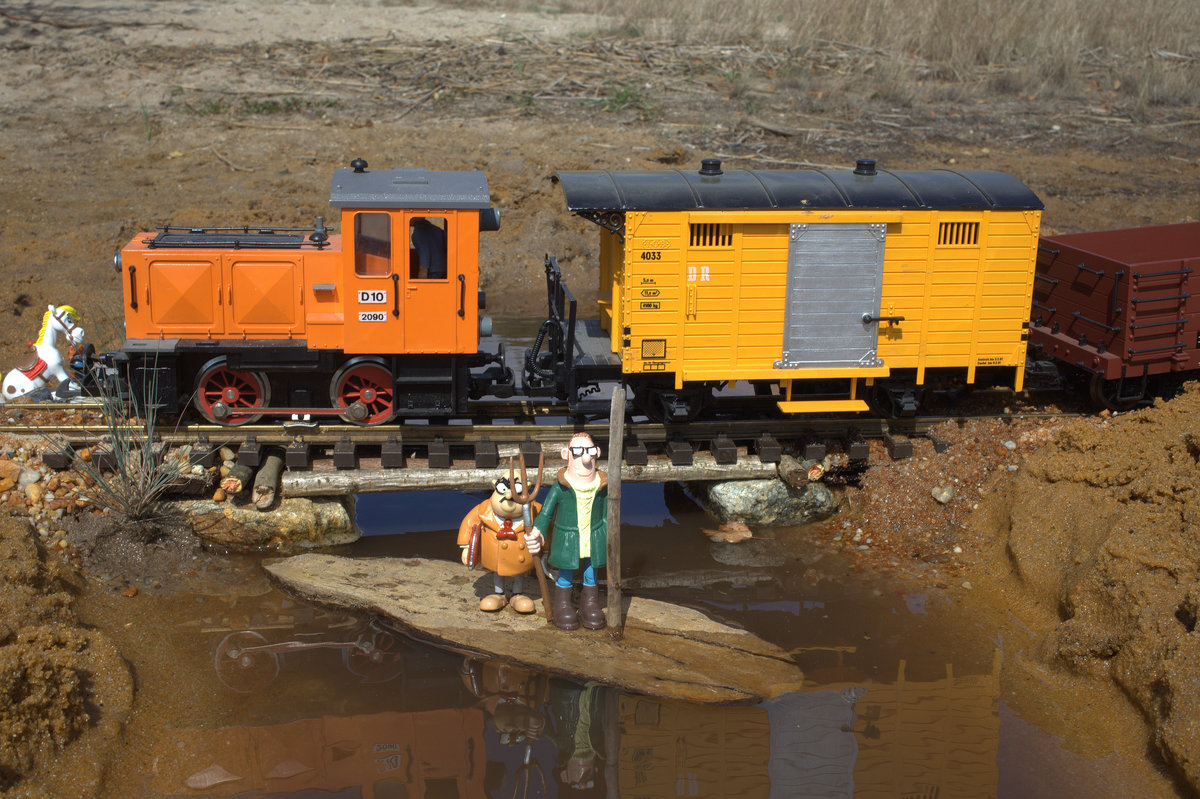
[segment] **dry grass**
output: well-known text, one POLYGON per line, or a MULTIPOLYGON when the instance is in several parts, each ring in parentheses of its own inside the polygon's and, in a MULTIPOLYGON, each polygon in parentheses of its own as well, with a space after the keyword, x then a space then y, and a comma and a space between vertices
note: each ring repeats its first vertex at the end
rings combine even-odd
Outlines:
POLYGON ((802 61, 833 46, 858 53, 858 69, 889 75, 893 85, 882 90, 894 93, 899 85, 931 79, 980 82, 997 93, 1061 96, 1076 94, 1085 83, 1115 92, 1138 106, 1195 104, 1200 98, 1200 10, 1196 0, 1149 0, 1126 4, 1086 0, 748 0, 568 0, 553 4, 510 1, 514 8, 595 13, 600 21, 596 35, 646 38, 674 43, 748 45, 783 50, 802 61))

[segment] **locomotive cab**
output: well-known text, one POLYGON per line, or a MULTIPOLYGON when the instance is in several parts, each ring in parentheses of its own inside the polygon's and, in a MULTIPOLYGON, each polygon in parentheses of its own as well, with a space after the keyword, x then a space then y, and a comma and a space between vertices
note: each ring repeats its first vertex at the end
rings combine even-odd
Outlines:
POLYGON ((311 346, 340 346, 346 353, 361 354, 370 353, 475 354, 479 345, 478 282, 478 238, 480 231, 498 229, 498 212, 491 208, 486 177, 480 172, 435 172, 421 168, 369 171, 365 162, 357 158, 349 168, 336 172, 331 189, 331 205, 340 210, 345 248, 340 277, 317 301, 342 306, 343 342, 311 342, 311 346), (344 290, 341 297, 335 296, 338 282, 344 290))
POLYGON ((158 234, 138 234, 116 260, 125 290, 126 343, 115 357, 135 396, 168 411, 182 410, 190 401, 207 420, 226 425, 243 425, 264 417, 339 417, 360 424, 380 424, 396 417, 438 417, 464 413, 473 388, 471 370, 489 361, 480 351, 478 235, 498 228, 499 214, 491 205, 486 177, 479 171, 440 172, 417 168, 370 170, 357 158, 349 168, 335 172, 329 202, 340 215, 340 234, 330 235, 320 220, 314 230, 164 227, 158 234))

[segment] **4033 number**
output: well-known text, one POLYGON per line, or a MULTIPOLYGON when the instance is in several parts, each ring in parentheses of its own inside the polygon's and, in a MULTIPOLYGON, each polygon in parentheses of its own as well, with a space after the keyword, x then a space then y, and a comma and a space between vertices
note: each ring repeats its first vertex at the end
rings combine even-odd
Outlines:
POLYGON ((660 261, 662 255, 661 251, 643 251, 640 255, 641 260, 646 261, 660 261))

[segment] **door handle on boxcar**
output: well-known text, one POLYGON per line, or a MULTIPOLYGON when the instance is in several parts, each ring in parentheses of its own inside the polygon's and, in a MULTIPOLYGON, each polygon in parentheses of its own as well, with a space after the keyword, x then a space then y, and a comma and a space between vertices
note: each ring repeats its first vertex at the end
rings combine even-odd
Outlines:
POLYGON ((460 297, 458 315, 461 318, 465 318, 465 275, 461 273, 457 275, 460 289, 460 297))
POLYGON ((396 318, 398 318, 400 314, 399 307, 399 275, 394 272, 391 276, 393 283, 393 304, 392 315, 396 318))
POLYGON ((869 324, 879 322, 887 322, 889 327, 899 323, 905 321, 905 316, 874 316, 868 313, 863 313, 862 318, 863 324, 869 324))

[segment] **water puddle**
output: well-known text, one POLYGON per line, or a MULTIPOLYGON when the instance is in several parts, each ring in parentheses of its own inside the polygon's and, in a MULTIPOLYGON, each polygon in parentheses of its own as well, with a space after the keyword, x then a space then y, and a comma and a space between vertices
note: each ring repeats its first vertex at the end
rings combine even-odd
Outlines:
MULTIPOLYGON (((1013 713, 1001 696, 1002 651, 988 633, 957 612, 944 595, 868 580, 819 545, 820 529, 782 529, 738 545, 711 543, 700 529, 713 525, 680 486, 626 485, 622 514, 625 581, 641 595, 691 605, 793 652, 806 674, 806 690, 751 706, 711 707, 633 696, 598 684, 574 682, 465 653, 455 653, 413 641, 386 625, 299 603, 267 584, 255 558, 230 558, 198 579, 201 590, 126 603, 128 640, 119 642, 139 675, 139 709, 130 728, 131 749, 142 749, 142 761, 125 763, 131 785, 147 796, 528 797, 589 796, 895 797, 937 799, 946 797, 1154 795, 1162 786, 1132 785, 1120 762, 1085 760, 1013 713)), ((358 518, 368 537, 339 554, 456 558, 456 523, 483 495, 446 492, 363 497, 358 518)))

